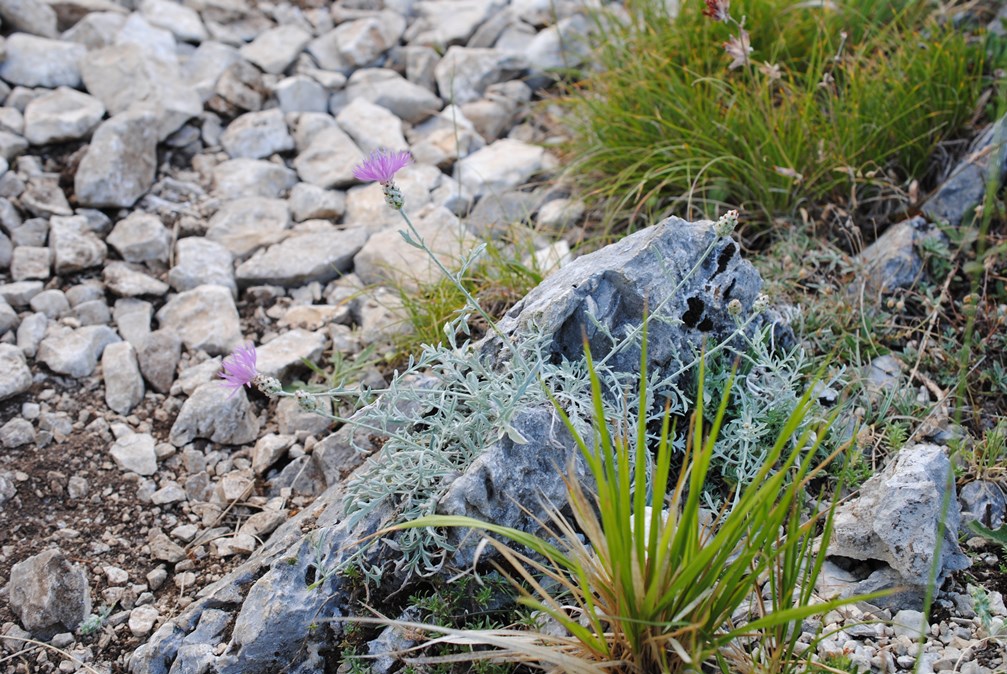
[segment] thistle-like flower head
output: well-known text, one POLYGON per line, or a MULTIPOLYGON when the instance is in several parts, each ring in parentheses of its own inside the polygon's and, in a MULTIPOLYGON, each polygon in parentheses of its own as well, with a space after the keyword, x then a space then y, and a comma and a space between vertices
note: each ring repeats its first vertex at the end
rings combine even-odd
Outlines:
POLYGON ((703 11, 704 15, 718 21, 726 22, 730 17, 729 10, 730 0, 705 0, 706 6, 703 11))
POLYGON ((378 182, 384 185, 392 183, 395 173, 411 163, 412 157, 408 151, 393 151, 380 148, 373 151, 367 159, 353 169, 353 174, 358 180, 378 182))
POLYGON ((222 371, 218 374, 223 379, 222 386, 231 389, 231 396, 244 386, 251 387, 257 375, 256 364, 256 351, 253 344, 249 343, 238 347, 222 361, 222 371))

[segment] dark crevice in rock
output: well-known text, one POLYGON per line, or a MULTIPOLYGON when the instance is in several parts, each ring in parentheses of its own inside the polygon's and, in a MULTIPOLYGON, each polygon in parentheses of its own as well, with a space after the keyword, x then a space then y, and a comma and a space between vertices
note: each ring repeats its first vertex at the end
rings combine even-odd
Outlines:
POLYGON ((685 325, 690 328, 696 328, 702 318, 705 307, 705 303, 697 297, 692 297, 687 300, 688 309, 682 316, 682 320, 685 325))

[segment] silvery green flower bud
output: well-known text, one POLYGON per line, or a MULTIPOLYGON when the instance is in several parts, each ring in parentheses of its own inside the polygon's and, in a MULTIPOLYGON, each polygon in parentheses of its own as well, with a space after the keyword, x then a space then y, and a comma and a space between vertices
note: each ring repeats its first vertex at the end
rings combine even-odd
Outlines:
POLYGON ((765 294, 760 294, 753 303, 752 308, 753 312, 758 314, 763 312, 769 308, 769 299, 765 294))
POLYGON ((401 211, 404 206, 404 196, 395 184, 394 182, 389 182, 385 183, 382 183, 383 191, 386 203, 392 208, 401 211))
POLYGON ((743 307, 741 302, 737 299, 731 299, 727 305, 727 311, 729 315, 733 317, 737 317, 741 314, 743 307))
POLYGON ((282 392, 282 385, 275 377, 259 374, 253 380, 254 384, 262 393, 271 398, 275 397, 282 392))
POLYGON ((714 231, 716 235, 721 238, 725 238, 731 235, 735 229, 738 223, 739 212, 736 210, 730 210, 722 216, 714 225, 714 231))
POLYGON ((297 401, 300 408, 304 411, 311 413, 315 413, 319 410, 319 406, 314 396, 303 390, 299 390, 295 392, 295 398, 297 401))

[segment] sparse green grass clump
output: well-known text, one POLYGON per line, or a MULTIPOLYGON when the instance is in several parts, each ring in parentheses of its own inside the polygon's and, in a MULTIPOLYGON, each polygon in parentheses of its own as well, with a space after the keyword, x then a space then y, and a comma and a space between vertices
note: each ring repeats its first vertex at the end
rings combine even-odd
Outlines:
POLYGON ((588 192, 605 200, 612 216, 677 214, 687 217, 715 212, 724 205, 745 209, 751 226, 767 226, 775 217, 792 215, 800 207, 820 207, 829 202, 850 206, 901 191, 913 179, 923 179, 935 144, 962 131, 962 126, 975 112, 987 63, 982 41, 951 27, 948 18, 935 16, 932 3, 917 0, 812 2, 785 0, 743 0, 731 4, 731 12, 751 37, 749 63, 732 70, 723 45, 739 31, 738 26, 704 17, 701 0, 683 0, 678 16, 670 16, 662 0, 627 2, 626 18, 597 17, 607 39, 599 40, 595 58, 602 67, 574 87, 568 100, 574 116, 575 137, 569 149, 573 167, 588 192))

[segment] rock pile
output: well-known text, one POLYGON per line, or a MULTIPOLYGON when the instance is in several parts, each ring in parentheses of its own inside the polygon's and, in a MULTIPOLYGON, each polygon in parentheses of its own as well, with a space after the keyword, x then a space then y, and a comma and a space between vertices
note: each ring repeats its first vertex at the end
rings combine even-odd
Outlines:
MULTIPOLYGON (((420 284, 435 277, 436 269, 398 236, 399 220, 383 203, 380 186, 357 184, 350 169, 374 148, 409 149, 417 162, 400 173, 400 185, 419 231, 443 257, 458 256, 486 235, 533 240, 539 261, 569 262, 567 244, 538 238, 533 230, 575 224, 585 209, 562 188, 527 185, 558 168, 544 129, 527 120, 529 103, 559 69, 580 65, 592 25, 575 0, 437 0, 318 3, 141 0, 0 0, 0 495, 0 517, 10 525, 0 535, 0 645, 16 652, 33 636, 109 672, 274 671, 278 659, 302 673, 317 671, 334 634, 307 629, 319 615, 340 616, 339 595, 307 591, 318 549, 333 550, 363 529, 350 529, 339 519, 340 480, 364 459, 324 419, 303 413, 290 398, 274 406, 241 393, 230 397, 213 380, 222 356, 246 339, 260 344, 260 370, 288 380, 329 352, 349 355, 401 329, 396 294, 381 284, 420 284)), ((674 264, 691 266, 696 250, 650 233, 573 270, 525 302, 523 315, 554 321, 557 354, 570 347, 591 307, 615 322, 640 315, 640 286, 653 280, 655 268, 628 268, 643 241, 673 251, 674 264), (577 293, 558 290, 578 273, 586 285, 577 293)), ((729 287, 748 305, 758 290, 758 274, 725 247, 682 301, 687 330, 673 344, 691 344, 722 325, 729 287)), ((446 500, 457 513, 503 507, 480 478, 508 479, 494 468, 516 449, 501 441, 446 500)), ((33 672, 73 671, 80 665, 43 650, 20 656, 33 672)), ((528 435, 546 425, 539 409, 521 420, 528 435)))

